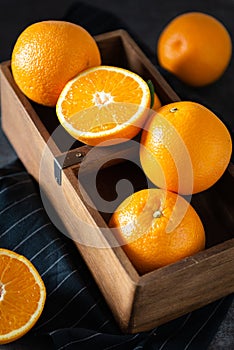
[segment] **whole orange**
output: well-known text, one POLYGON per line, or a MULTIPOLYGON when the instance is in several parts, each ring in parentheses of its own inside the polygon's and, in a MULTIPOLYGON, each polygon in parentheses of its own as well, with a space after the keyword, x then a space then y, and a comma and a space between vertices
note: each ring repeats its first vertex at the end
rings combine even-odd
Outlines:
POLYGON ((100 53, 97 45, 93 37, 82 27, 72 23, 63 21, 41 21, 33 24, 27 27, 19 36, 13 49, 11 66, 14 80, 25 95, 32 100, 40 104, 48 106, 55 106, 59 96, 66 83, 80 72, 90 67, 99 65, 101 64, 100 53))
POLYGON ((155 111, 162 106, 162 104, 157 94, 154 92, 154 101, 152 106, 151 109, 155 110, 155 111))
POLYGON ((227 67, 231 58, 232 50, 232 44, 230 36, 227 30, 222 23, 213 17, 207 14, 198 12, 190 12, 178 16, 167 25, 159 37, 157 49, 158 60, 161 66, 172 73, 186 83, 192 86, 201 86, 209 84, 217 80, 223 74, 227 67))
POLYGON ((221 177, 227 167, 230 160, 232 149, 232 142, 230 134, 226 127, 218 117, 210 110, 198 103, 186 101, 172 103, 159 108, 155 114, 145 124, 141 139, 140 154, 140 158, 143 170, 148 177, 156 186, 182 194, 188 194, 200 192, 209 188, 221 177))
POLYGON ((172 263, 201 251, 205 246, 205 234, 202 222, 194 209, 184 198, 177 194, 160 189, 155 189, 151 188, 134 193, 123 201, 113 214, 110 220, 109 225, 123 246, 125 252, 139 273, 143 274, 158 268, 172 263))

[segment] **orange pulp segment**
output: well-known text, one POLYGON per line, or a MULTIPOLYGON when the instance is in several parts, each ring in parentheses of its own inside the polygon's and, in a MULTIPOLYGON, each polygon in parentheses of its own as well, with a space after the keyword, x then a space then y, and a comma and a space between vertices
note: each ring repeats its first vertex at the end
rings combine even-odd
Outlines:
POLYGON ((11 342, 21 337, 29 331, 37 321, 40 316, 43 309, 46 297, 46 290, 43 282, 38 272, 29 260, 23 256, 9 250, 0 248, 0 344, 3 344, 11 342))
POLYGON ((85 70, 69 82, 65 86, 57 102, 56 110, 59 121, 68 132, 75 138, 86 144, 94 146, 99 145, 104 146, 123 142, 133 138, 139 132, 147 117, 150 106, 150 92, 147 83, 138 75, 128 70, 122 68, 110 66, 99 66, 85 70))

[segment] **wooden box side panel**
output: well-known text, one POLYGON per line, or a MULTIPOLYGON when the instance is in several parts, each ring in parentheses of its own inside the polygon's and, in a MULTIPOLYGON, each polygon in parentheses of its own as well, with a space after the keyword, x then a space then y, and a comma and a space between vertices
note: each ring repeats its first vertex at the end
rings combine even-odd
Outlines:
MULTIPOLYGON (((13 80, 10 70, 10 62, 6 62, 0 66, 1 88, 1 104, 2 128, 28 171, 38 182, 39 180, 39 173, 41 156, 47 140, 49 140, 49 134, 43 126, 28 100, 19 90, 13 80), (38 124, 35 126, 34 120, 38 124)), ((58 150, 55 144, 51 143, 50 148, 56 153, 58 150)))
POLYGON ((109 248, 104 249, 88 247, 84 245, 81 245, 75 242, 79 250, 91 272, 100 290, 111 310, 117 322, 122 330, 127 332, 129 328, 129 324, 132 313, 132 306, 134 302, 135 292, 137 286, 137 282, 132 280, 126 271, 125 267, 120 262, 120 254, 122 254, 120 249, 116 255, 113 250, 109 248))
POLYGON ((151 329, 203 306, 220 298, 234 292, 233 256, 234 252, 234 238, 219 245, 174 264, 153 272, 142 277, 136 293, 130 325, 129 331, 134 332, 151 329))
MULTIPOLYGON (((105 237, 107 234, 113 235, 102 218, 95 208, 88 208, 82 200, 82 196, 79 189, 78 183, 73 171, 70 169, 65 169, 63 176, 63 193, 69 193, 66 199, 67 203, 66 208, 66 219, 61 215, 68 228, 69 235, 77 246, 92 274, 95 280, 122 329, 127 329, 129 324, 136 287, 138 283, 139 277, 137 273, 124 253, 121 247, 115 246, 110 243, 117 243, 110 236, 108 241, 105 237), (103 229, 107 232, 104 236, 103 229)), ((60 205, 57 201, 56 205, 60 205)))

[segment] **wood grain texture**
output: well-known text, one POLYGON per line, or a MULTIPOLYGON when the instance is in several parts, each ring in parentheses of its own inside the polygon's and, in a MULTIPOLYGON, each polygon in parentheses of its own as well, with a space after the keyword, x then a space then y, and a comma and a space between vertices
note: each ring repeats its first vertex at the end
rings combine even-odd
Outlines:
POLYGON ((39 182, 39 175, 41 155, 42 155, 46 144, 50 140, 50 150, 55 154, 60 152, 54 142, 50 139, 50 135, 33 108, 29 100, 24 96, 15 83, 11 74, 10 67, 10 62, 1 63, 1 100, 2 122, 2 128, 5 133, 11 142, 16 151, 29 173, 39 182))
MULTIPOLYGON (((10 62, 1 64, 1 101, 3 129, 29 173, 39 182, 43 204, 53 223, 65 234, 73 239, 94 277, 122 330, 131 333, 150 329, 202 306, 234 291, 233 263, 234 239, 234 174, 232 163, 217 184, 208 190, 192 196, 192 204, 199 214, 204 224, 207 236, 207 245, 204 251, 171 265, 141 276, 137 272, 107 227, 111 213, 102 211, 91 191, 93 177, 100 196, 111 203, 116 197, 116 183, 124 178, 133 184, 134 191, 147 187, 148 181, 137 167, 138 150, 129 145, 103 149, 86 164, 82 162, 62 169, 62 185, 58 185, 54 176, 54 157, 67 157, 72 151, 83 152, 85 156, 91 154, 92 149, 71 138, 59 124, 54 109, 37 105, 28 100, 17 87, 11 74, 10 62), (130 156, 135 161, 135 165, 125 159, 130 156)), ((105 64, 115 65, 135 71, 147 80, 152 79, 155 89, 164 104, 180 99, 155 68, 125 31, 120 30, 115 32, 107 33, 96 37, 105 64)))
POLYGON ((129 331, 140 331, 149 329, 176 318, 203 306, 226 295, 233 292, 234 280, 233 267, 234 245, 234 238, 217 246, 206 250, 172 265, 153 272, 142 277, 136 291, 132 313, 131 321, 129 327, 129 331))

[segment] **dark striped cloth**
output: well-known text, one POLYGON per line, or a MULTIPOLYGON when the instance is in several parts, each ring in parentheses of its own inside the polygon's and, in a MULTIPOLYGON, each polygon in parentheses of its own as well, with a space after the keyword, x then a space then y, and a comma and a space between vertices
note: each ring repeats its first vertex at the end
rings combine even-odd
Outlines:
MULTIPOLYGON (((38 186, 25 170, 1 132, 0 133, 0 246, 17 252, 26 256, 36 267, 44 280, 47 291, 47 299, 43 313, 38 322, 29 333, 31 341, 29 349, 38 349, 37 344, 41 342, 43 350, 50 349, 62 350, 93 349, 98 350, 119 349, 140 350, 203 350, 207 349, 227 311, 233 298, 232 294, 228 296, 175 320, 147 332, 130 335, 122 334, 84 262, 72 242, 57 230, 50 221, 44 209, 38 190, 38 186)), ((233 85, 234 74, 233 66, 224 80, 210 87, 196 90, 188 88, 169 74, 161 70, 162 73, 183 99, 189 99, 204 103, 218 114, 225 116, 224 120, 231 130, 231 117, 233 113, 230 101, 225 100, 225 95, 222 86, 229 82, 233 85), (222 104, 218 103, 219 95, 222 100, 222 104)), ((81 24, 94 35, 103 32, 124 27, 133 35, 123 22, 111 14, 77 2, 72 6, 63 19, 81 24)), ((154 28, 155 34, 162 26, 163 15, 169 18, 176 13, 188 10, 187 2, 183 1, 179 2, 170 1, 157 3, 158 19, 155 23, 159 28, 154 28)), ((211 5, 210 13, 221 13, 229 22, 234 8, 233 1, 214 0, 211 5)), ((156 65, 155 54, 135 36, 136 40, 156 65)), ((205 11, 206 2, 200 1, 194 2, 197 10, 205 11)), ((19 340, 14 349, 21 349, 19 340)))
POLYGON ((206 349, 225 314, 233 297, 229 296, 150 331, 133 335, 123 335, 116 324, 111 313, 106 304, 84 262, 72 242, 56 229, 50 221, 43 207, 38 190, 38 186, 25 170, 20 161, 16 161, 0 170, 0 246, 17 252, 26 256, 37 268, 45 283, 47 291, 47 299, 44 311, 38 322, 30 332, 36 339, 47 334, 48 349, 67 350, 84 349, 132 349, 189 350, 206 349), (53 344, 49 338, 53 339, 53 344))

